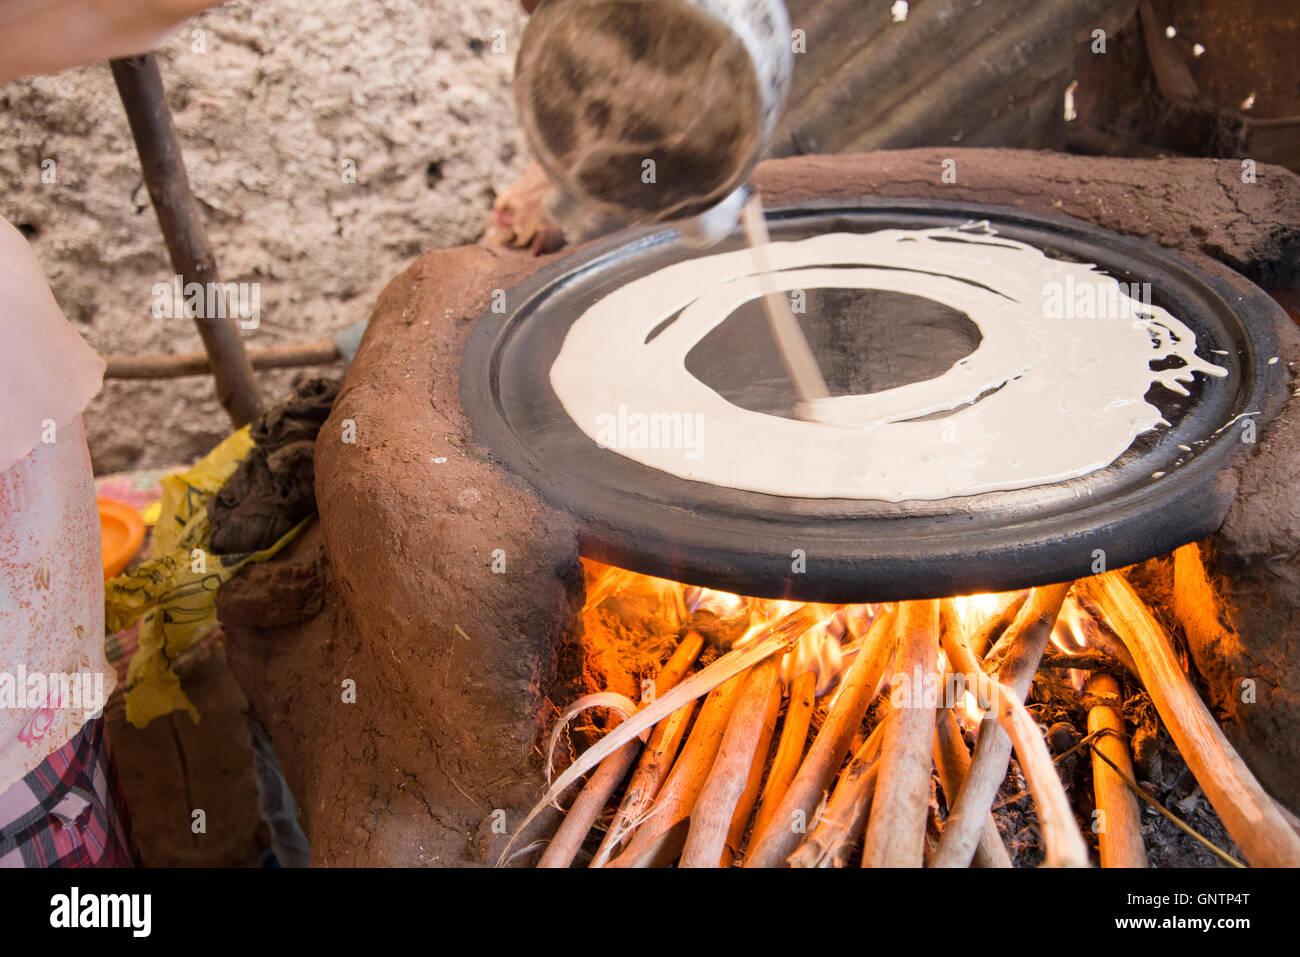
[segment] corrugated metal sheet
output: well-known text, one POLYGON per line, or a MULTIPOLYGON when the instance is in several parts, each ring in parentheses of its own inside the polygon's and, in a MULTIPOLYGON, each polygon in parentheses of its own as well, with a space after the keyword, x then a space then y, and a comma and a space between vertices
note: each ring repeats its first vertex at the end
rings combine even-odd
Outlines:
POLYGON ((772 155, 943 145, 1029 147, 1063 145, 1063 94, 1084 58, 1091 57, 1092 30, 1103 29, 1112 34, 1135 13, 1136 0, 912 0, 904 20, 895 20, 892 0, 787 0, 793 29, 804 30, 806 51, 798 54, 789 105, 776 136, 772 155))

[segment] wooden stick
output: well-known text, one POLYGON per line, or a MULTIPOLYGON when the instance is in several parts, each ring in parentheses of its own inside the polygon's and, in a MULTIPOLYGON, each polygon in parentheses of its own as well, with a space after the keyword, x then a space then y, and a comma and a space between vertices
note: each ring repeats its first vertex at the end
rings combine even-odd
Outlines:
POLYGON ((733 677, 709 693, 686 743, 643 822, 635 831, 625 851, 605 865, 609 867, 642 867, 665 866, 678 856, 686 839, 690 816, 720 747, 731 715, 750 672, 746 671, 733 677))
MULTIPOLYGON (((641 742, 635 739, 604 760, 592 774, 567 813, 538 863, 538 868, 564 868, 570 866, 592 826, 612 794, 642 750, 641 742)), ((666 691, 677 683, 698 657, 704 645, 704 639, 696 632, 690 631, 683 637, 655 680, 655 692, 666 691)))
MULTIPOLYGON (((176 353, 152 355, 103 355, 106 362, 105 378, 152 380, 211 374, 214 369, 207 353, 176 353)), ((289 344, 245 350, 252 369, 292 368, 336 363, 342 360, 333 339, 322 339, 300 344, 289 344)))
POLYGON ((1011 626, 1027 601, 1031 593, 1025 591, 1013 595, 999 613, 986 619, 974 632, 968 642, 973 652, 981 659, 986 656, 990 648, 1011 626))
POLYGON ((773 656, 751 670, 736 706, 731 715, 716 757, 691 813, 688 830, 679 865, 684 868, 715 868, 720 866, 734 815, 750 778, 756 750, 762 736, 773 691, 780 691, 779 661, 773 656))
MULTIPOLYGON (((986 717, 981 724, 969 772, 950 810, 933 866, 964 868, 970 866, 988 813, 1006 774, 1012 747, 1010 740, 993 717, 986 717)), ((1034 589, 1001 642, 1010 648, 999 677, 1023 702, 1070 586, 1066 583, 1034 589)), ((949 654, 953 671, 963 670, 949 654)), ((947 633, 943 647, 948 648, 947 633)))
POLYGON ((1115 701, 1099 701, 1089 710, 1088 729, 1090 735, 1105 730, 1094 742, 1092 763, 1096 809, 1101 816, 1096 826, 1102 868, 1146 868, 1148 863, 1143 843, 1138 802, 1121 776, 1098 755, 1102 754, 1130 778, 1134 777, 1123 720, 1118 710, 1120 688, 1115 678, 1105 672, 1094 672, 1084 686, 1089 695, 1115 701))
POLYGON ((816 623, 819 607, 803 603, 775 622, 765 623, 755 631, 745 647, 731 650, 636 712, 579 755, 547 788, 539 801, 524 816, 498 855, 497 866, 503 866, 516 842, 543 810, 564 794, 585 774, 595 769, 603 759, 618 750, 625 744, 647 732, 687 702, 716 689, 770 656, 783 653, 809 628, 816 623))
POLYGON ((779 681, 773 688, 764 718, 763 729, 756 747, 747 784, 735 811, 728 834, 721 862, 722 867, 730 867, 739 853, 741 844, 750 824, 763 782, 763 775, 779 715, 782 698, 782 691, 779 681))
POLYGON ((690 701, 656 725, 625 790, 623 799, 592 860, 590 867, 603 867, 626 843, 654 801, 684 739, 697 705, 697 701, 690 701))
MULTIPOLYGON (((943 642, 953 670, 976 678, 981 702, 987 700, 1002 729, 1011 740, 1035 802, 1045 848, 1045 867, 1088 867, 1087 850, 1063 787, 1038 726, 1023 704, 1024 694, 984 675, 978 663, 957 628, 944 628, 943 642)), ((1061 586, 1061 602, 1069 586, 1061 586)))
POLYGON ((923 689, 938 688, 939 600, 902 602, 899 613, 896 676, 891 699, 896 713, 884 735, 879 773, 867 829, 863 860, 863 867, 922 867, 924 862, 925 820, 931 776, 936 703, 923 689))
POLYGON ((781 867, 800 842, 802 834, 812 825, 812 815, 844 761, 854 734, 858 730, 875 695, 882 674, 894 651, 897 610, 892 608, 882 612, 874 621, 859 653, 850 667, 826 718, 799 770, 765 830, 752 842, 743 867, 781 867))
MULTIPOLYGON (((1089 647, 1097 650, 1119 662, 1132 676, 1138 678, 1138 670, 1130 652, 1121 640, 1103 620, 1103 616, 1093 600, 1080 588, 1072 596, 1086 614, 1084 625, 1084 637, 1089 647)), ((1176 577, 1175 579, 1175 610, 1180 596, 1176 577)), ((1083 670, 1109 670, 1109 666, 1101 668, 1087 668, 1083 670)), ((1175 556, 1175 565, 1177 568, 1177 550, 1175 556)))
POLYGON ((886 726, 895 713, 891 710, 882 719, 856 752, 849 766, 840 777, 825 811, 811 834, 790 857, 788 862, 791 867, 843 867, 866 828, 880 767, 878 760, 886 726))
MULTIPOLYGON (((162 77, 153 53, 111 60, 110 65, 139 155, 143 177, 174 269, 186 286, 193 281, 205 286, 218 281, 216 259, 188 181, 183 156, 166 100, 162 77)), ((262 409, 258 388, 234 322, 228 317, 195 317, 194 322, 210 359, 217 398, 237 428, 260 416, 262 409)))
POLYGON ((1145 687, 1176 746, 1237 845, 1252 866, 1300 867, 1300 839, 1222 732, 1177 661, 1165 631, 1121 573, 1113 571, 1084 580, 1085 591, 1097 600, 1110 624, 1132 653, 1145 687))
MULTIPOLYGON (((971 758, 951 709, 944 709, 938 714, 935 747, 935 763, 947 803, 951 807, 960 791, 971 766, 971 758)), ((1010 868, 1012 861, 990 811, 986 816, 973 859, 973 866, 983 868, 1010 868)))
POLYGON ((772 820, 798 769, 803 755, 815 701, 817 673, 810 671, 795 678, 791 683, 789 702, 775 759, 763 790, 753 828, 754 835, 762 834, 772 820))
MULTIPOLYGON (((1045 650, 1055 627, 1065 600, 1054 602, 1055 591, 1048 592, 1040 588, 1031 591, 1028 600, 1017 615, 1017 621, 1002 634, 984 657, 985 672, 989 674, 1009 674, 1008 666, 1014 654, 1020 659, 1017 668, 1028 668, 1031 648, 1024 647, 1025 628, 1034 627, 1034 621, 1041 619, 1040 623, 1046 626, 1046 634, 1043 638, 1045 650), (1038 619, 1022 621, 1022 616, 1032 616, 1034 612, 1025 610, 1031 607, 1031 602, 1040 605, 1038 619)), ((1043 655, 1039 653, 1032 663, 1032 669, 1025 677, 1026 695, 1033 677, 1040 666, 1043 655)), ((1066 588, 1064 594, 1068 596, 1069 584, 1044 586, 1049 589, 1066 588)))
MULTIPOLYGON (((1062 652, 1049 644, 1040 662, 1040 670, 1047 669, 1059 670, 1072 669, 1087 671, 1099 671, 1122 668, 1127 670, 1122 661, 1099 651, 1081 651, 1077 653, 1062 652)), ((1137 678, 1138 674, 1134 665, 1133 677, 1137 678)), ((1131 657, 1125 651, 1125 657, 1131 661, 1131 657)))

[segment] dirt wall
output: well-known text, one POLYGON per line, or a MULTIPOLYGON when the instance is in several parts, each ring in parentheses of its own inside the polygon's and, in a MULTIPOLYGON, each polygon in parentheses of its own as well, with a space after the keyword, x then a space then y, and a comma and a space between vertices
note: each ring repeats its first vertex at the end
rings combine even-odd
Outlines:
MULTIPOLYGON (((482 232, 495 192, 510 183, 525 164, 509 81, 524 17, 517 0, 367 0, 234 0, 193 20, 157 51, 193 187, 206 219, 224 280, 260 284, 260 325, 243 333, 248 347, 300 342, 332 333, 368 316, 383 286, 423 250, 470 243, 482 232), (356 182, 344 182, 344 160, 355 162, 356 182)), ((154 319, 154 283, 169 281, 172 273, 107 63, 0 86, 0 212, 29 236, 60 306, 91 345, 103 354, 149 354, 202 348, 187 319, 154 319), (52 159, 53 183, 42 179, 52 159)), ((206 377, 153 382, 110 382, 86 413, 89 442, 97 471, 190 461, 211 447, 229 428, 206 377)), ((295 372, 257 374, 269 399, 284 395, 295 372)))

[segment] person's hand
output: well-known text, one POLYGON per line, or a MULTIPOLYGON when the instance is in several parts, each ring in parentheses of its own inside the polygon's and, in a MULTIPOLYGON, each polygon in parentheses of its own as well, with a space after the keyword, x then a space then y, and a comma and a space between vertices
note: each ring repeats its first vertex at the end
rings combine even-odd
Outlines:
POLYGON ((217 4, 221 0, 68 0, 62 3, 33 4, 24 0, 0 0, 0 85, 25 76, 52 73, 102 60, 147 52, 194 14, 217 4))
POLYGON ((481 241, 491 245, 501 245, 530 249, 536 256, 559 250, 565 242, 562 230, 551 218, 545 202, 553 189, 543 169, 534 161, 528 166, 517 180, 497 197, 493 207, 489 225, 481 241))

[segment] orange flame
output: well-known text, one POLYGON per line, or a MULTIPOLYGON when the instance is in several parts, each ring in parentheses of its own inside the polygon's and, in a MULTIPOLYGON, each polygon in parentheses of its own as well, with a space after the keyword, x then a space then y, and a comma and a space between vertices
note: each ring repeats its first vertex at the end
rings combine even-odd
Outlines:
POLYGON ((953 597, 953 604, 962 629, 968 634, 982 625, 1000 609, 1005 597, 997 593, 979 593, 973 595, 953 597))

